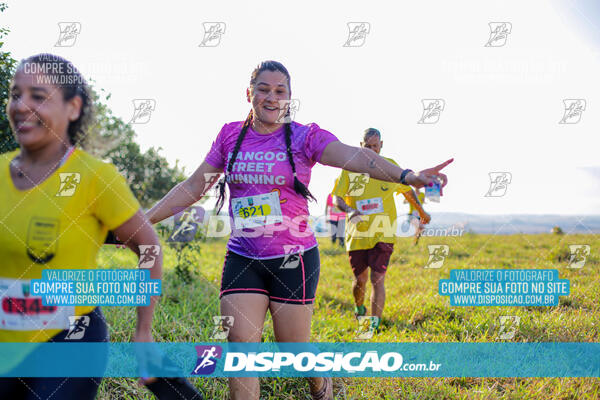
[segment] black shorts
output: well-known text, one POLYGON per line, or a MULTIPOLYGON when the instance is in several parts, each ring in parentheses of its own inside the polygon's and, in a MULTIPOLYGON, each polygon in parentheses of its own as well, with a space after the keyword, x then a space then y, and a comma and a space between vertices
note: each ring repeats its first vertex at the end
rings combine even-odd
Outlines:
POLYGON ((248 258, 228 250, 225 257, 221 285, 220 298, 225 295, 236 293, 256 293, 268 296, 271 301, 292 304, 313 304, 318 283, 320 268, 320 260, 317 246, 302 253, 288 255, 284 257, 264 260, 248 258))
MULTIPOLYGON (((77 377, 65 377, 59 378, 49 377, 47 378, 0 378, 0 399, 22 399, 31 400, 48 399, 65 400, 74 399, 91 400, 95 399, 102 377, 85 378, 77 377)), ((98 306, 93 311, 84 315, 89 317, 89 325, 83 329, 83 335, 79 329, 68 329, 60 332, 51 338, 48 342, 108 342, 109 338, 107 326, 103 315, 98 306), (73 330, 76 335, 73 338, 73 330)), ((23 363, 34 363, 36 359, 35 352, 26 357, 23 363)), ((108 357, 108 345, 107 343, 106 356, 103 362, 106 367, 108 357)))

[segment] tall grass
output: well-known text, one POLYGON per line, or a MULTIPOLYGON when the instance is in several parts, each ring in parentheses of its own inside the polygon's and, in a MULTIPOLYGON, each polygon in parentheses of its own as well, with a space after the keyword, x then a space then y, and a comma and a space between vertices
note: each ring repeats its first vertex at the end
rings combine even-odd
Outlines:
MULTIPOLYGON (((512 342, 550 341, 589 342, 599 341, 600 313, 599 257, 598 252, 600 241, 595 235, 521 235, 503 236, 467 234, 461 237, 422 238, 417 247, 408 239, 398 239, 386 278, 386 303, 381 332, 371 340, 379 342, 498 342, 499 315, 520 315, 520 325, 512 342), (437 295, 438 280, 449 277, 449 270, 458 268, 558 268, 561 279, 570 279, 571 295, 561 298, 558 307, 450 307, 448 298, 437 295), (569 244, 589 244, 592 250, 583 269, 568 269, 565 256, 569 244), (448 244, 450 253, 441 269, 425 269, 428 244, 448 244)), ((333 380, 338 399, 600 399, 600 381, 594 378, 345 378, 333 380)), ((176 272, 178 250, 165 246, 165 271, 163 281, 163 297, 155 312, 153 333, 156 341, 202 342, 211 340, 212 316, 219 315, 218 293, 226 241, 210 241, 199 244, 184 260, 192 280, 183 279, 181 272, 176 272)), ((353 313, 354 306, 351 292, 352 274, 345 251, 320 238, 321 274, 312 326, 312 342, 355 342, 357 326, 353 313)), ((301 379, 261 378, 261 399, 309 399, 308 385, 301 379)), ((106 378, 101 385, 98 399, 153 399, 152 395, 144 388, 137 386, 135 379, 106 378)), ((134 330, 136 316, 134 307, 105 307, 104 312, 109 323, 112 341, 130 341, 134 330)), ((101 267, 130 267, 136 265, 135 256, 128 251, 105 245, 98 259, 101 267)), ((203 379, 191 379, 205 394, 208 399, 227 399, 227 382, 224 378, 203 379)), ((271 319, 267 317, 263 341, 274 341, 271 319)))

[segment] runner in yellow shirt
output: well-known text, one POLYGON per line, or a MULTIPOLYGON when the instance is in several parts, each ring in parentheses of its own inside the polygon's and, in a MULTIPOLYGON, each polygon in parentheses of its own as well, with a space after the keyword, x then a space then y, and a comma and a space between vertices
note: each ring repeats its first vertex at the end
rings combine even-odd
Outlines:
MULTIPOLYGON (((368 278, 367 268, 371 268, 370 278, 373 289, 371 297, 371 314, 376 318, 374 326, 378 328, 383 311, 385 300, 385 275, 395 240, 397 218, 394 195, 400 192, 419 213, 424 224, 429 223, 430 217, 424 210, 410 187, 370 178, 367 174, 354 173, 344 170, 338 179, 332 193, 335 197, 335 204, 346 213, 346 247, 354 275, 353 290, 356 317, 366 315, 367 307, 363 306, 368 278)), ((361 147, 368 148, 379 154, 383 144, 380 132, 372 127, 365 131, 361 147)), ((386 158, 390 162, 396 164, 392 159, 386 158)))
MULTIPOLYGON (((109 342, 108 327, 99 306, 44 306, 40 297, 31 295, 30 285, 31 279, 41 279, 43 269, 97 269, 96 256, 110 228, 139 256, 139 245, 159 245, 158 238, 124 179, 114 166, 95 158, 77 147, 84 137, 91 111, 90 89, 81 74, 69 61, 51 54, 41 54, 24 59, 18 66, 11 84, 7 113, 11 129, 21 149, 0 155, 0 258, 3 262, 0 266, 0 342, 109 342)), ((102 378, 66 378, 0 378, 0 399, 50 398, 55 399, 94 399, 102 378)), ((158 296, 153 296, 149 306, 137 307, 137 323, 133 340, 140 342, 153 342, 151 330, 153 312, 158 296)), ((31 353, 15 354, 3 357, 0 370, 5 373, 21 363, 34 363, 31 353)), ((162 254, 158 253, 150 273, 152 279, 160 279, 162 272, 162 254)))

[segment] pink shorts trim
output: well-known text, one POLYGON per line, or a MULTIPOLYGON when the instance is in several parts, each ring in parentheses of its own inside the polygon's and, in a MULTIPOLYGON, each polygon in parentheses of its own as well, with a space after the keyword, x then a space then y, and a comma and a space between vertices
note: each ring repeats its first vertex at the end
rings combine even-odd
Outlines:
POLYGON ((220 295, 222 295, 227 292, 234 291, 258 291, 266 293, 268 296, 268 291, 263 289, 253 288, 233 288, 235 289, 230 289, 224 290, 220 292, 220 295))
POLYGON ((306 288, 305 282, 306 284, 305 271, 303 259, 303 254, 300 254, 300 259, 302 267, 302 282, 303 294, 302 299, 303 301, 306 300, 305 290, 306 288))
POLYGON ((269 296, 270 299, 280 300, 293 302, 302 303, 312 303, 314 300, 314 298, 308 299, 292 299, 269 296))

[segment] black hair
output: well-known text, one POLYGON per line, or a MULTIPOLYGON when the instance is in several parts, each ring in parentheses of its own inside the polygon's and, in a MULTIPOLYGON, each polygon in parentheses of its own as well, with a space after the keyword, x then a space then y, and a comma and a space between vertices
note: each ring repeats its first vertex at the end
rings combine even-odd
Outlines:
MULTIPOLYGON (((225 195, 226 176, 231 173, 240 148, 246 134, 248 127, 251 125, 253 117, 253 111, 251 110, 243 124, 230 159, 224 171, 224 176, 220 181, 218 185, 218 197, 216 205, 217 215, 223 206, 225 195)), ((288 159, 291 166, 294 178, 294 190, 306 199, 316 200, 305 185, 298 179, 296 172, 296 167, 291 148, 291 138, 293 133, 291 128, 291 124, 287 118, 284 124, 286 148, 288 159)), ((289 92, 291 93, 291 80, 290 75, 286 68, 280 62, 270 60, 261 62, 252 72, 250 82, 250 87, 253 87, 259 74, 264 71, 278 71, 285 75, 288 83, 289 92)), ((289 116, 289 108, 287 116, 289 116)))
POLYGON ((50 78, 47 82, 53 84, 61 90, 64 102, 70 100, 76 96, 81 97, 82 103, 79 117, 74 121, 70 121, 67 130, 69 141, 71 145, 84 145, 86 137, 86 131, 93 117, 93 106, 90 88, 83 76, 75 66, 69 61, 59 56, 47 53, 43 53, 28 57, 20 62, 17 68, 17 71, 29 64, 36 65, 40 67, 35 69, 50 78))

